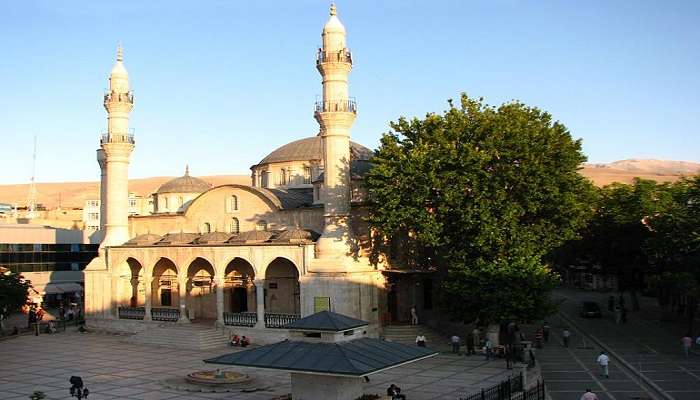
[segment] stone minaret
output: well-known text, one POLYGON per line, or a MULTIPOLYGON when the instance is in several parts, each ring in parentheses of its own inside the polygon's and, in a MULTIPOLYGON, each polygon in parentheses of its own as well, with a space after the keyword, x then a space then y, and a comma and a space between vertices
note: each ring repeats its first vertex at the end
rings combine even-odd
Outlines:
POLYGON ((97 152, 97 159, 101 169, 101 219, 104 231, 104 237, 99 248, 124 244, 129 238, 128 227, 128 168, 131 154, 134 147, 134 138, 129 132, 128 123, 129 113, 133 107, 133 95, 129 88, 128 74, 123 64, 123 55, 121 45, 117 53, 117 60, 110 74, 109 83, 109 91, 104 97, 104 106, 108 114, 108 132, 102 135, 100 142, 101 148, 97 152))
POLYGON ((316 257, 320 259, 334 259, 345 258, 351 251, 351 233, 347 223, 350 212, 350 129, 356 117, 356 106, 354 100, 350 99, 348 92, 348 77, 352 67, 351 53, 346 46, 346 33, 343 25, 338 18, 335 5, 331 4, 330 17, 323 29, 322 38, 322 48, 318 50, 317 68, 322 77, 323 91, 322 101, 316 103, 315 119, 319 122, 323 146, 324 168, 324 183, 321 195, 324 206, 325 228, 316 246, 316 257))

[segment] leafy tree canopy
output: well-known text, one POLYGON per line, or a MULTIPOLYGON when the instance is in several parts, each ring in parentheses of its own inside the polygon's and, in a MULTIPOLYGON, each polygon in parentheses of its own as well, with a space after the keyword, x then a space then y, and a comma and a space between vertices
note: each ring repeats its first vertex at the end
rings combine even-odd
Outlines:
POLYGON ((26 303, 29 295, 30 282, 24 279, 21 275, 12 273, 0 273, 0 314, 8 315, 11 313, 19 311, 26 303))
MULTIPOLYGON (((402 238, 400 250, 406 265, 413 267, 434 267, 448 276, 449 285, 444 286, 452 300, 451 314, 468 322, 480 315, 536 317, 544 311, 548 293, 544 291, 530 301, 523 302, 523 296, 502 286, 499 299, 477 306, 470 303, 472 294, 490 290, 494 283, 524 278, 522 271, 534 272, 530 278, 520 282, 522 292, 534 295, 538 289, 551 288, 554 276, 540 261, 542 256, 565 241, 575 237, 592 211, 592 184, 576 172, 584 160, 580 141, 572 139, 566 127, 541 110, 515 101, 494 107, 462 95, 459 107, 449 103, 449 109, 442 114, 428 114, 423 120, 402 118, 391 124, 393 131, 384 135, 373 161, 374 165, 366 177, 366 184, 373 203, 368 220, 378 234, 375 238, 402 238)), ((375 243, 375 253, 386 253, 387 249, 375 243)))

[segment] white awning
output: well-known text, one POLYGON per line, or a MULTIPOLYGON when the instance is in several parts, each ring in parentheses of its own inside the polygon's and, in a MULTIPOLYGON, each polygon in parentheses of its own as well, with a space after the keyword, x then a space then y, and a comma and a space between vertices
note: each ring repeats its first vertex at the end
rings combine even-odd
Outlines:
POLYGON ((76 283, 48 283, 43 287, 33 288, 41 294, 58 294, 76 292, 82 292, 83 290, 82 286, 76 283))

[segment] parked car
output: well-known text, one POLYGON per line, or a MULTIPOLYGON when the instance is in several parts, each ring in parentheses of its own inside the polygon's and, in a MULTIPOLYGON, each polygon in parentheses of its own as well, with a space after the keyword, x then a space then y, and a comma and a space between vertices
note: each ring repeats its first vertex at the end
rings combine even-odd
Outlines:
POLYGON ((586 318, 601 318, 602 314, 601 310, 598 304, 592 301, 583 301, 581 307, 580 316, 586 318))

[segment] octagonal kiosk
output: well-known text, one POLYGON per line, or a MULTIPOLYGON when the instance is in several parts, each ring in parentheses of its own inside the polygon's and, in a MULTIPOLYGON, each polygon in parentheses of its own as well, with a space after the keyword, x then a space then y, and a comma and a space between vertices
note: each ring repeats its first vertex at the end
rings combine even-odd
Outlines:
POLYGON ((280 342, 204 360, 208 363, 290 371, 291 375, 292 399, 355 400, 363 394, 363 377, 436 355, 438 352, 426 348, 401 344, 367 337, 364 328, 369 324, 364 321, 328 311, 322 311, 289 324, 285 327, 290 330, 290 339, 280 342))

